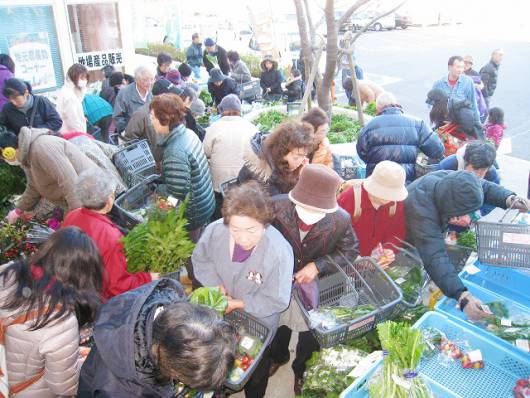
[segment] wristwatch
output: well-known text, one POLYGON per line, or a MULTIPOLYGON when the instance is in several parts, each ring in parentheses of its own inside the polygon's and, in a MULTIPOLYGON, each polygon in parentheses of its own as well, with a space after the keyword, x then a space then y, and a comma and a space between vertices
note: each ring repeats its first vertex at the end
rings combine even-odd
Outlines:
POLYGON ((463 311, 466 306, 469 302, 468 295, 469 295, 467 288, 460 294, 465 296, 458 302, 460 310, 463 311), (467 292, 468 294, 466 294, 467 292))

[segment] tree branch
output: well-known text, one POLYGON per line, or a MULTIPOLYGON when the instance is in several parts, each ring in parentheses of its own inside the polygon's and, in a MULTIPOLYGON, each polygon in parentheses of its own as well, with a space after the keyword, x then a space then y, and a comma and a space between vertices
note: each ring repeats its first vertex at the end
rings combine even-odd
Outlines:
POLYGON ((356 11, 362 6, 372 0, 357 0, 342 16, 338 21, 337 24, 337 28, 340 29, 343 24, 350 18, 352 14, 356 11))
POLYGON ((305 16, 306 14, 310 34, 311 44, 314 45, 315 43, 316 30, 313 24, 311 12, 309 6, 308 0, 304 0, 305 12, 305 16))

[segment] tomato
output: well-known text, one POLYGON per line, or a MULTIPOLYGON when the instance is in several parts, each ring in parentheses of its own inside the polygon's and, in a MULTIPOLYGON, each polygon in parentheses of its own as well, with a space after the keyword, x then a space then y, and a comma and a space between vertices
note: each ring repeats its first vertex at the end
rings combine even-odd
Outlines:
POLYGON ((241 369, 245 371, 247 371, 250 365, 247 363, 245 364, 244 362, 241 366, 241 369))

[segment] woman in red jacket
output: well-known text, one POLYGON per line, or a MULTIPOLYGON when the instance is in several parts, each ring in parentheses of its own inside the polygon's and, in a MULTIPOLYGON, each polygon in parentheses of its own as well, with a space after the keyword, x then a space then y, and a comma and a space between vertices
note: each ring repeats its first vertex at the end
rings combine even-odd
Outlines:
POLYGON ((105 270, 105 276, 103 282, 102 296, 105 300, 159 278, 159 274, 155 273, 138 272, 132 274, 127 272, 127 266, 122 244, 120 240, 123 236, 120 231, 106 215, 112 208, 114 201, 115 181, 99 169, 90 169, 81 173, 76 182, 76 193, 83 207, 72 211, 67 214, 62 226, 77 226, 94 240, 102 257, 105 270))
POLYGON ((388 161, 383 161, 377 164, 371 176, 364 180, 352 180, 349 187, 338 198, 339 205, 351 215, 352 225, 360 244, 360 256, 374 256, 382 267, 388 267, 395 259, 395 248, 401 246, 400 242, 405 238, 406 231, 403 202, 408 194, 405 185, 406 173, 402 166, 394 162, 388 161))

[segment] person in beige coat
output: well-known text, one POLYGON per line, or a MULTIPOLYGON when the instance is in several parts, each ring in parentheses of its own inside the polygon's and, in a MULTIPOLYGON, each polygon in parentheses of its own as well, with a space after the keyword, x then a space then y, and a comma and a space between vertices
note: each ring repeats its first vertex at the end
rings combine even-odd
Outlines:
POLYGON ((88 353, 88 348, 80 348, 79 325, 83 326, 94 321, 96 311, 100 304, 100 293, 103 276, 103 269, 100 256, 96 246, 88 236, 78 228, 70 227, 55 232, 43 246, 36 255, 27 260, 23 259, 0 266, 0 322, 7 327, 3 332, 6 361, 6 368, 1 370, 7 374, 10 393, 16 393, 16 398, 37 398, 70 397, 77 395, 80 369, 84 358, 88 353))
POLYGON ((31 212, 43 198, 66 210, 71 210, 81 207, 81 203, 75 193, 75 181, 80 173, 93 167, 97 167, 95 163, 86 156, 73 144, 59 137, 49 135, 47 129, 30 129, 24 126, 19 133, 18 144, 16 138, 9 143, 3 138, 4 143, 0 143, 0 148, 12 148, 15 155, 13 159, 4 158, 9 164, 22 166, 27 180, 25 191, 17 202, 15 211, 22 212, 31 212))
POLYGON ((82 103, 85 94, 88 81, 88 71, 85 66, 78 64, 74 64, 68 69, 66 82, 59 92, 57 100, 57 110, 63 121, 60 133, 71 132, 87 132, 87 122, 84 113, 82 103))

